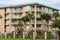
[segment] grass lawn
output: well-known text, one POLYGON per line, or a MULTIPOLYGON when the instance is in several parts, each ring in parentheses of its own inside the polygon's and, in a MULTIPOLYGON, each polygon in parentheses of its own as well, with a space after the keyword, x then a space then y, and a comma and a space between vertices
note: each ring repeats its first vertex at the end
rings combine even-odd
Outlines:
MULTIPOLYGON (((16 38, 0 38, 0 40, 34 40, 32 39, 28 39, 16 38)), ((44 39, 34 39, 37 40, 46 40, 44 39)), ((52 40, 50 39, 45 39, 48 40, 52 40)))

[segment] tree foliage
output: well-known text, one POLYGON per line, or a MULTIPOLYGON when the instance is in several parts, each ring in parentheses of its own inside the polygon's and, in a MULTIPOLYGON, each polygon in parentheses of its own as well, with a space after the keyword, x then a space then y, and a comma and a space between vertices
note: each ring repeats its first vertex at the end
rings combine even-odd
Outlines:
POLYGON ((29 13, 21 19, 24 21, 34 20, 34 14, 33 13, 29 13))
POLYGON ((42 20, 43 19, 47 21, 51 19, 51 18, 50 14, 46 13, 42 13, 40 16, 42 20))
POLYGON ((52 16, 56 19, 58 16, 59 18, 59 13, 58 12, 54 12, 52 16))
POLYGON ((12 18, 12 22, 16 22, 16 21, 15 17, 13 20, 12 18))
POLYGON ((56 28, 57 26, 60 30, 60 20, 55 20, 55 21, 52 25, 52 27, 56 28))

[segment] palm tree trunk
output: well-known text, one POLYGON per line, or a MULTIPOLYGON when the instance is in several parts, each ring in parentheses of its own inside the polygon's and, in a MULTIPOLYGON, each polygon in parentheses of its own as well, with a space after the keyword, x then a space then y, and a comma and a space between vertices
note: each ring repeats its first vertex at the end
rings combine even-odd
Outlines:
POLYGON ((30 30, 32 30, 31 21, 33 20, 28 21, 30 22, 30 30))
POLYGON ((48 30, 49 24, 48 26, 49 22, 50 21, 46 21, 47 24, 45 34, 45 39, 47 39, 47 30, 50 31, 48 30))
POLYGON ((34 31, 33 34, 33 39, 35 39, 36 35, 36 31, 34 31))
MULTIPOLYGON (((14 28, 13 37, 14 39, 16 35, 15 34, 15 26, 14 28)), ((15 24, 14 23, 14 25, 15 25, 15 24)))
POLYGON ((7 38, 7 33, 5 31, 5 38, 7 38))
POLYGON ((45 32, 45 39, 47 39, 47 32, 45 32))
POLYGON ((23 32, 23 39, 25 39, 25 32, 23 32))
POLYGON ((35 36, 33 31, 33 39, 35 39, 35 36))
POLYGON ((57 40, 59 40, 59 34, 57 34, 57 40))
POLYGON ((25 23, 22 24, 24 24, 23 29, 23 39, 25 39, 25 29, 24 31, 25 27, 25 23))
POLYGON ((15 38, 15 30, 13 33, 13 38, 15 38))

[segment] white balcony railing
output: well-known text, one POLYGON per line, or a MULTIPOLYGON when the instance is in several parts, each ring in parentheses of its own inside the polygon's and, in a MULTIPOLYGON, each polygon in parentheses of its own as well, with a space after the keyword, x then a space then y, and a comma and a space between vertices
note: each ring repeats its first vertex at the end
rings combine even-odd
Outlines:
POLYGON ((6 21, 6 25, 9 25, 10 23, 10 21, 6 21))
POLYGON ((41 22, 40 21, 36 21, 37 24, 41 24, 41 22))
POLYGON ((4 19, 9 19, 11 17, 7 17, 4 19))
POLYGON ((36 9, 34 8, 30 9, 33 11, 36 9))
POLYGON ((36 30, 40 30, 40 27, 37 27, 36 30))
POLYGON ((21 10, 17 11, 13 11, 10 13, 19 13, 23 11, 21 10))
POLYGON ((17 11, 15 11, 15 13, 19 13, 23 11, 21 10, 17 11))
POLYGON ((40 18, 40 15, 39 14, 35 15, 38 17, 36 18, 40 18))
POLYGON ((41 12, 41 8, 37 8, 37 11, 40 12, 41 12))
POLYGON ((21 16, 12 16, 12 18, 21 18, 21 16))
POLYGON ((32 24, 34 24, 34 21, 32 21, 32 24))
POLYGON ((18 8, 16 9, 12 8, 11 11, 11 13, 17 13, 22 12, 22 8, 18 8))
POLYGON ((18 22, 12 22, 12 24, 18 24, 18 22))

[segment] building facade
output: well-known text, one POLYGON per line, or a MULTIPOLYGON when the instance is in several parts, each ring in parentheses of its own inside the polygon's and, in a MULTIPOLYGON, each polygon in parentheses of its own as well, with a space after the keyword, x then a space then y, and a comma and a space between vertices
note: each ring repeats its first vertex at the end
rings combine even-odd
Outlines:
MULTIPOLYGON (((40 24, 45 24, 42 22, 41 22, 39 18, 40 18, 40 14, 43 12, 50 13, 48 14, 53 14, 54 11, 58 11, 57 12, 60 10, 46 6, 36 3, 32 3, 30 4, 26 4, 14 6, 4 7, 0 8, 0 14, 2 15, 2 19, 0 19, 0 32, 3 33, 5 32, 9 33, 15 30, 14 27, 16 27, 16 30, 18 26, 19 28, 18 24, 19 20, 20 19, 24 16, 29 13, 29 12, 34 14, 35 18, 36 19, 31 22, 32 29, 33 28, 34 29, 35 28, 37 30, 45 29, 45 27, 42 27, 44 26, 40 24), (16 22, 12 22, 12 19, 17 19, 16 22)), ((27 31, 30 27, 29 26, 29 22, 27 22, 26 27, 27 31)), ((47 30, 51 31, 51 27, 46 28, 49 29, 47 30)), ((51 25, 52 21, 51 22, 50 20, 49 25, 51 25)), ((45 23, 46 24, 46 21, 45 23)))

